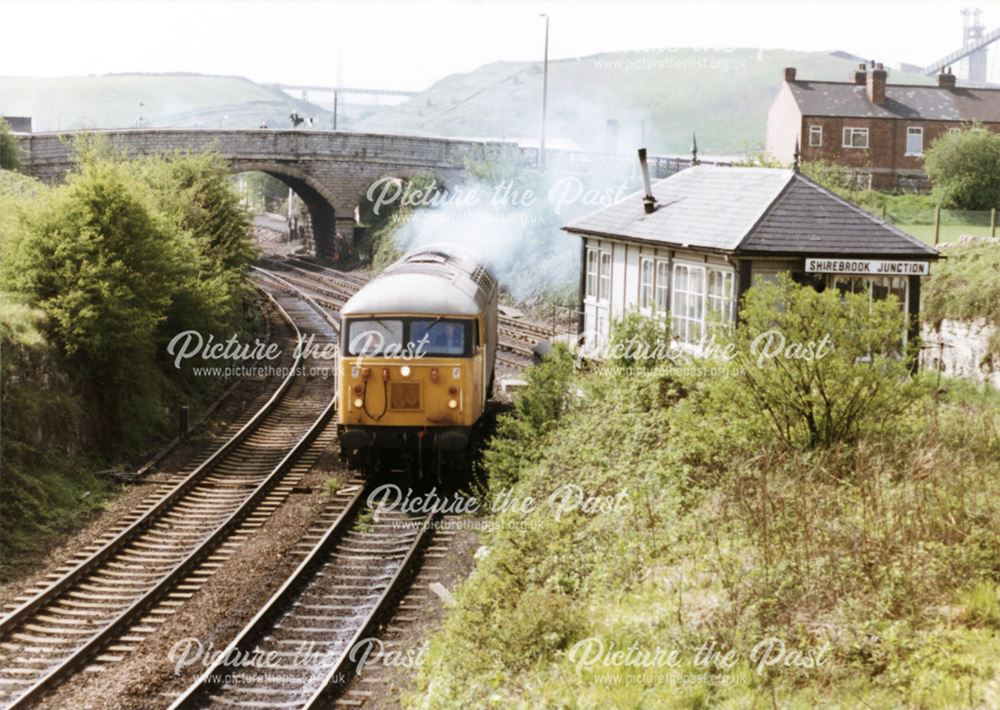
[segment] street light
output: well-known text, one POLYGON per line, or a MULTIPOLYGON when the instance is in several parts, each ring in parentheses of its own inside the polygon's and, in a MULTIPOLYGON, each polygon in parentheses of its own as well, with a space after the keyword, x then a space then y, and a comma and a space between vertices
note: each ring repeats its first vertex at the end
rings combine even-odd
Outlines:
POLYGON ((539 146, 538 163, 539 169, 544 168, 544 158, 546 126, 547 88, 548 58, 549 16, 541 12, 539 16, 545 18, 545 35, 544 50, 543 73, 543 82, 540 139, 539 146))

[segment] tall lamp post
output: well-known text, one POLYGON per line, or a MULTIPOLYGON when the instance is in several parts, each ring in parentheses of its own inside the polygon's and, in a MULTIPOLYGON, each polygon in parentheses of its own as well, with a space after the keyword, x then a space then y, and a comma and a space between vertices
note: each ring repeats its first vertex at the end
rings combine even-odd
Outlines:
POLYGON ((545 138, 546 132, 547 96, 548 54, 549 24, 549 16, 543 13, 538 16, 545 18, 545 35, 544 50, 542 99, 540 136, 538 160, 538 165, 539 169, 544 168, 545 138))

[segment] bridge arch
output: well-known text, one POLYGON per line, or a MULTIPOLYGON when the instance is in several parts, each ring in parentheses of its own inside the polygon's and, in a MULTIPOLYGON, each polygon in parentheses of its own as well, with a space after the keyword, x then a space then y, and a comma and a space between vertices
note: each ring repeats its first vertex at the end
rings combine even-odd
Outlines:
POLYGON ((247 172, 262 172, 279 180, 294 191, 304 204, 308 213, 312 241, 317 258, 324 260, 330 260, 334 254, 334 242, 337 226, 337 217, 336 198, 326 186, 296 166, 274 161, 248 161, 231 159, 226 162, 232 175, 247 172))

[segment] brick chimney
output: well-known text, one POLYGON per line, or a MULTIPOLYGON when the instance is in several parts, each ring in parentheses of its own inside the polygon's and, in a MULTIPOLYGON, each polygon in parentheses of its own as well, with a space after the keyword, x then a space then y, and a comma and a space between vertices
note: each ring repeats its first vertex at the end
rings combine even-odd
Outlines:
POLYGON ((885 102, 887 72, 884 68, 882 63, 873 64, 873 68, 867 78, 867 93, 870 100, 873 104, 881 105, 885 102))
POLYGON ((942 68, 942 69, 938 76, 938 86, 946 88, 955 88, 956 84, 956 77, 952 74, 951 67, 942 68))
POLYGON ((796 67, 786 67, 784 70, 784 80, 787 82, 791 82, 795 81, 796 77, 796 67))
POLYGON ((857 69, 853 71, 849 77, 849 81, 855 85, 866 86, 867 78, 867 65, 864 63, 860 63, 857 69))

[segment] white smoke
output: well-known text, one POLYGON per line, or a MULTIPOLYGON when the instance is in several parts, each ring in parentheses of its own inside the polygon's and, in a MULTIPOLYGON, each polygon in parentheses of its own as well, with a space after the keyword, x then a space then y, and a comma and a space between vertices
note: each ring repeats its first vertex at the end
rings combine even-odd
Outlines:
POLYGON ((636 188, 636 181, 624 175, 586 177, 555 170, 542 173, 532 170, 521 170, 492 184, 481 181, 471 181, 452 188, 448 195, 461 198, 441 200, 437 206, 413 211, 394 233, 395 244, 402 251, 434 243, 453 243, 486 260, 494 267, 502 287, 517 301, 530 302, 549 295, 567 296, 575 293, 579 278, 581 239, 560 229, 577 217, 623 198, 636 188))

